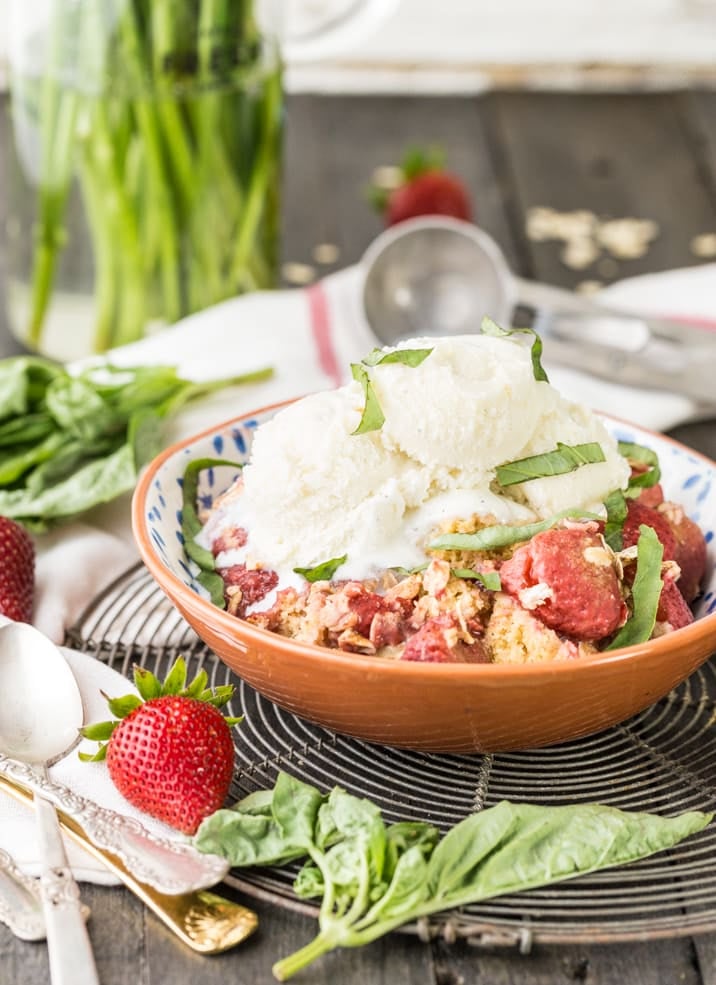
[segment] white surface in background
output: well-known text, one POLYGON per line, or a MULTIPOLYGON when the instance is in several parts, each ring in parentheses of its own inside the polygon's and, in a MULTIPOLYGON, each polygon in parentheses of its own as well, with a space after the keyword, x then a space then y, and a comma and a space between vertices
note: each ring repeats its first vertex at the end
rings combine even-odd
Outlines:
MULTIPOLYGON (((355 44, 341 45, 341 54, 320 63, 289 62, 287 86, 291 91, 476 91, 492 83, 494 77, 484 72, 486 66, 530 66, 516 84, 568 88, 586 84, 599 66, 601 83, 627 84, 637 87, 680 84, 698 72, 701 78, 716 80, 716 0, 565 0, 442 0, 400 0, 398 8, 381 27, 375 28, 355 44), (628 67, 641 66, 636 73, 628 67)), ((306 31, 336 5, 339 11, 356 0, 261 0, 286 9, 289 27, 306 31)), ((0 0, 0 85, 7 52, 7 29, 10 4, 31 4, 37 0, 0 0)))

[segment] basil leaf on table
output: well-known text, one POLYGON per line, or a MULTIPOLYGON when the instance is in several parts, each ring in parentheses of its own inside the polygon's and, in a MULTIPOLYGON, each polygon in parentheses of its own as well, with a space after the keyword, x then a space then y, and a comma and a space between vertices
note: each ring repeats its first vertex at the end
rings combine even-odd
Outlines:
POLYGON ((314 787, 281 772, 273 789, 254 792, 231 809, 220 810, 203 821, 193 842, 202 851, 224 855, 233 866, 275 865, 306 858, 293 886, 301 898, 321 898, 318 933, 310 943, 274 964, 274 976, 283 981, 335 947, 355 947, 367 943, 412 920, 448 909, 545 885, 640 859, 669 848, 706 827, 713 815, 694 811, 671 818, 594 804, 552 807, 504 801, 462 820, 441 838, 433 826, 417 820, 386 825, 376 805, 334 786, 327 796, 314 787))
POLYGON ((18 356, 0 360, 0 512, 18 521, 37 533, 134 489, 139 469, 161 449, 163 421, 187 402, 218 389, 268 378, 273 370, 267 369, 224 379, 197 382, 180 378, 173 366, 119 367, 99 362, 75 374, 43 357, 18 356))

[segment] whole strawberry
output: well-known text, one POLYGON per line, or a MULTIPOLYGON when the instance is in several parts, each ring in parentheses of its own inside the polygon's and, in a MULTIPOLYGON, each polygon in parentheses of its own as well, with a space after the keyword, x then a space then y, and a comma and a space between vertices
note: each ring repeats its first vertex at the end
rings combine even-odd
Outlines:
POLYGON ((33 610, 35 575, 35 551, 34 544, 29 534, 21 525, 6 517, 0 517, 0 614, 14 621, 31 623, 33 610))
POLYGON ((427 151, 415 148, 408 152, 398 172, 398 180, 391 188, 380 187, 371 189, 372 201, 382 214, 388 227, 408 219, 426 215, 443 215, 472 222, 472 208, 469 194, 463 181, 458 176, 444 169, 444 155, 441 150, 434 148, 427 151))
POLYGON ((111 779, 121 794, 134 806, 186 834, 194 834, 202 820, 222 806, 228 794, 233 773, 234 749, 230 728, 242 718, 225 718, 218 709, 229 701, 235 689, 229 685, 212 690, 207 688, 207 674, 204 670, 186 687, 186 664, 179 657, 163 683, 146 669, 135 667, 134 680, 139 694, 108 700, 110 710, 118 719, 85 727, 82 731, 84 737, 102 742, 95 756, 79 753, 83 760, 106 760, 111 779))

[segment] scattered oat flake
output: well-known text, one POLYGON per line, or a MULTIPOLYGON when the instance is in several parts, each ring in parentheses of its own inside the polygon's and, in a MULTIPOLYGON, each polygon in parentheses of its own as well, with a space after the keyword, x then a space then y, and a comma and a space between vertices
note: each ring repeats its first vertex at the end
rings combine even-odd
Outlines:
POLYGON ((620 259, 638 259, 646 254, 652 241, 657 237, 659 230, 658 224, 652 220, 627 217, 623 218, 612 219, 599 223, 596 232, 596 241, 614 257, 620 259))
POLYGON ((383 165, 375 168, 372 174, 372 184, 377 188, 388 190, 393 190, 401 186, 404 181, 404 175, 401 167, 393 165, 383 165))
POLYGON ((561 258, 565 265, 573 269, 583 269, 593 264, 600 254, 600 250, 591 237, 583 236, 567 240, 561 254, 561 258))
POLYGON ((593 295, 603 288, 603 281, 593 279, 591 280, 585 280, 580 282, 575 289, 576 293, 584 295, 593 295))
POLYGON ((696 236, 691 240, 690 248, 693 255, 703 259, 710 259, 716 257, 716 231, 709 233, 703 233, 696 236))
POLYGON ((577 210, 566 212, 561 212, 549 207, 537 206, 528 210, 526 229, 528 238, 534 241, 561 240, 567 242, 577 239, 585 239, 592 235, 597 221, 596 215, 588 210, 577 210))
POLYGON ((340 255, 340 249, 336 244, 330 243, 320 243, 313 248, 312 255, 315 262, 322 265, 329 265, 335 263, 338 259, 340 255))
POLYGON ((316 271, 312 265, 295 262, 286 262, 282 268, 282 274, 285 281, 292 284, 301 285, 309 284, 315 279, 316 271))

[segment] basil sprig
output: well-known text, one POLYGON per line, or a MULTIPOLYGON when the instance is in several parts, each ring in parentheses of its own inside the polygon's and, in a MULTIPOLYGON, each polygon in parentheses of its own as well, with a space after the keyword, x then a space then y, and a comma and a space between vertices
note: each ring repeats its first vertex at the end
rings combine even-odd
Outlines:
POLYGON ((490 551, 528 540, 537 534, 552 528, 563 518, 600 520, 604 519, 593 513, 573 508, 559 512, 544 520, 528 524, 518 525, 495 525, 484 528, 474 533, 452 533, 443 535, 428 545, 428 550, 443 551, 490 551))
POLYGON ((477 581, 485 588, 490 591, 497 592, 501 590, 501 580, 498 572, 495 571, 482 573, 468 568, 460 568, 456 569, 452 569, 451 573, 454 577, 466 580, 473 580, 477 581))
POLYGON ((212 552, 200 546, 195 539, 203 527, 199 519, 197 507, 199 476, 202 472, 213 467, 229 466, 239 471, 243 468, 241 463, 223 459, 203 458, 189 462, 184 472, 182 484, 182 500, 181 527, 184 549, 187 556, 197 564, 200 570, 196 577, 198 582, 209 592, 212 602, 221 609, 225 608, 224 587, 223 579, 216 571, 215 559, 212 552))
POLYGON ((203 821, 193 842, 201 851, 223 855, 234 867, 281 865, 304 858, 293 889, 301 899, 319 899, 318 932, 312 941, 274 965, 273 974, 283 982, 335 947, 354 947, 369 943, 402 925, 434 913, 560 881, 646 857, 670 848, 709 824, 713 814, 691 811, 672 817, 629 811, 595 803, 551 806, 503 801, 466 817, 442 836, 434 826, 421 820, 386 823, 377 805, 335 786, 328 794, 281 771, 273 789, 257 790, 230 809, 218 810, 203 821))
POLYGON ((636 573, 632 589, 632 614, 606 649, 611 650, 644 642, 650 639, 654 628, 663 582, 661 575, 661 567, 663 555, 663 546, 652 528, 642 523, 637 544, 637 562, 636 573))
POLYGON ((330 559, 311 567, 295 567, 293 571, 302 576, 311 583, 319 581, 330 580, 341 565, 345 563, 347 559, 347 553, 342 556, 330 559))
POLYGON ((504 329, 486 315, 482 320, 481 327, 482 334, 502 338, 509 337, 515 334, 526 334, 534 336, 531 347, 531 357, 534 379, 538 381, 549 382, 548 376, 541 362, 543 347, 541 337, 531 328, 520 328, 504 329))
POLYGON ((638 496, 642 489, 653 487, 661 478, 660 466, 657 454, 650 448, 631 442, 618 441, 618 447, 620 454, 630 462, 636 462, 647 466, 646 471, 632 475, 629 480, 626 496, 633 499, 638 496))
POLYGON ((379 402, 369 375, 363 365, 353 363, 351 366, 352 378, 361 384, 364 397, 364 405, 360 421, 358 425, 352 434, 357 435, 380 429, 385 421, 385 417, 379 402))
POLYGON ((517 460, 498 466, 496 470, 497 482, 504 487, 535 479, 570 473, 583 465, 604 462, 605 456, 600 444, 596 441, 572 446, 558 442, 556 449, 517 460))
POLYGON ((618 489, 611 492, 604 501, 607 514, 604 531, 604 537, 609 547, 616 552, 622 551, 623 545, 623 527, 628 513, 627 502, 623 491, 618 489))
POLYGON ((351 363, 352 378, 361 384, 364 396, 364 407, 359 424, 352 434, 357 435, 380 429, 385 421, 385 417, 374 389, 372 381, 366 367, 372 367, 383 364, 398 363, 414 368, 420 365, 433 350, 432 348, 420 349, 409 349, 405 348, 386 352, 380 349, 374 349, 359 363, 351 363))

